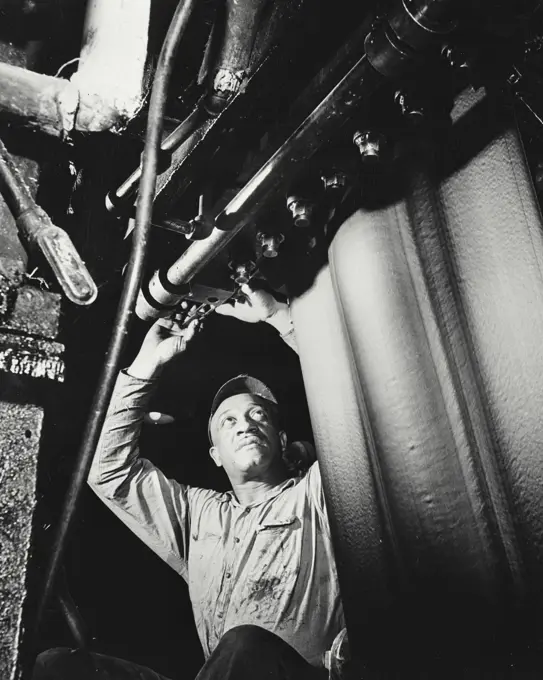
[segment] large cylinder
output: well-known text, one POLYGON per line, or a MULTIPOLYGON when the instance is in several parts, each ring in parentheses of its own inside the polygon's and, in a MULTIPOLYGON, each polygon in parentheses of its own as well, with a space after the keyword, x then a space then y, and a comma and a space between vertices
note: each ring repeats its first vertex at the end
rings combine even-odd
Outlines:
POLYGON ((370 672, 397 672, 409 678, 426 670, 457 673, 459 669, 500 670, 536 665, 543 601, 543 246, 541 218, 510 105, 487 95, 466 94, 455 104, 453 127, 441 144, 442 162, 424 171, 414 156, 403 197, 383 208, 357 211, 344 223, 331 244, 329 263, 308 290, 293 300, 292 307, 301 360, 330 514, 351 646, 370 672))

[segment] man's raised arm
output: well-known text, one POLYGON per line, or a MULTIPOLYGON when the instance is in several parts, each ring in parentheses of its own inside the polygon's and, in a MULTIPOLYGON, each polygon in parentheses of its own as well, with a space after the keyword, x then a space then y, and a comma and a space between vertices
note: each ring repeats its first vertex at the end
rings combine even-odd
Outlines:
POLYGON ((189 530, 191 495, 200 492, 166 478, 164 474, 148 461, 139 457, 139 439, 145 411, 156 380, 165 365, 174 357, 182 353, 195 332, 196 323, 191 324, 186 330, 181 330, 175 322, 170 320, 158 320, 149 330, 132 365, 119 375, 88 479, 89 484, 105 504, 142 540, 181 575, 186 577, 186 561, 189 530))

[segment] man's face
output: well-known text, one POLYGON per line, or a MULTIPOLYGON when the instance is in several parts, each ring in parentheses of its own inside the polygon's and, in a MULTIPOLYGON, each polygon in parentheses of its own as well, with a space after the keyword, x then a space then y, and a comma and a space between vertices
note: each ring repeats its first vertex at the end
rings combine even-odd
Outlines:
POLYGON ((213 444, 210 453, 216 464, 223 467, 231 480, 241 481, 253 479, 265 479, 267 471, 280 463, 284 433, 280 433, 275 424, 267 401, 256 395, 248 394, 239 394, 226 399, 220 404, 211 421, 211 433, 213 444))

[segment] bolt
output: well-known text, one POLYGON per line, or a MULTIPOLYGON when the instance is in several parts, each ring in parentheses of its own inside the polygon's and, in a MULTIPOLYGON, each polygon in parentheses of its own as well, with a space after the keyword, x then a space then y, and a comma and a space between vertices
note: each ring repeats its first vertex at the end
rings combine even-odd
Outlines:
POLYGON ((425 116, 425 112, 423 104, 415 98, 399 90, 394 95, 394 102, 400 107, 401 113, 415 123, 418 122, 422 122, 425 116))
POLYGON ((279 248, 284 239, 284 234, 271 235, 260 231, 257 235, 257 241, 261 244, 263 258, 275 258, 279 253, 279 248))
POLYGON ((233 271, 231 277, 238 286, 240 286, 248 283, 254 273, 255 269, 255 263, 250 260, 244 263, 237 264, 230 262, 229 266, 233 271))
POLYGON ((353 143, 357 146, 364 161, 375 161, 380 160, 381 155, 384 144, 384 136, 374 131, 356 131, 353 137, 353 143))
POLYGON ((321 176, 322 182, 323 180, 325 190, 331 190, 344 189, 347 184, 347 176, 345 172, 339 171, 335 171, 328 174, 324 174, 321 176))
POLYGON ((311 225, 313 210, 314 212, 314 204, 307 200, 296 196, 289 196, 286 205, 293 217, 294 225, 297 227, 308 227, 311 225))

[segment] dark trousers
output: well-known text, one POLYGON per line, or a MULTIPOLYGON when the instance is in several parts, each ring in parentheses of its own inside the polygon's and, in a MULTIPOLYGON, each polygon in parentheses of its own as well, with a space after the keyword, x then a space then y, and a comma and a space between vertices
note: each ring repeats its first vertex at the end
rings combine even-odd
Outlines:
MULTIPOLYGON (((257 626, 245 625, 231 629, 224 635, 216 648, 198 674, 196 680, 323 680, 328 677, 326 671, 313 667, 289 645, 276 635, 257 626)), ((47 651, 39 655, 34 669, 33 680, 168 680, 165 677, 149 669, 130 662, 98 654, 62 648, 47 651)), ((181 675, 179 680, 189 680, 181 675)))

